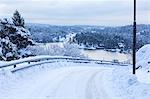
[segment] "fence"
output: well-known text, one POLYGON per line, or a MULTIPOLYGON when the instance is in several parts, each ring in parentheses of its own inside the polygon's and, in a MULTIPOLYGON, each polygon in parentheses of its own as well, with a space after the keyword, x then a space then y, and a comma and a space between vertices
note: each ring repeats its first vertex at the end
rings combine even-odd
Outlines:
POLYGON ((27 66, 14 69, 14 71, 20 70, 26 68, 32 67, 33 66, 42 64, 51 63, 62 61, 77 63, 90 63, 101 64, 116 65, 123 66, 127 66, 130 64, 126 64, 119 62, 112 61, 98 60, 91 59, 81 58, 68 57, 64 56, 46 56, 40 55, 42 56, 36 56, 22 59, 8 62, 4 63, 0 65, 0 68, 11 67, 15 67, 13 68, 17 67, 18 64, 27 63, 30 65, 27 66), (34 62, 34 64, 29 64, 33 62, 34 62))

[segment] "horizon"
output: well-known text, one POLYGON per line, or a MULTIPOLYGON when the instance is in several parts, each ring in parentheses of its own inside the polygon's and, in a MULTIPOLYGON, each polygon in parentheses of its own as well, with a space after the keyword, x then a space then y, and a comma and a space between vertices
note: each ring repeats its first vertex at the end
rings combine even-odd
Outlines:
MULTIPOLYGON (((0 18, 11 17, 16 9, 17 9, 24 18, 26 23, 40 23, 44 24, 61 25, 90 25, 115 26, 122 26, 130 24, 133 24, 133 0, 82 0, 33 0, 21 0, 23 1, 17 0, 1 0, 0 3, 0 18)), ((150 5, 149 7, 150 1, 144 0, 139 0, 137 3, 137 24, 150 24, 150 5)))
MULTIPOLYGON (((88 24, 90 25, 86 24, 79 24, 67 25, 63 24, 65 25, 58 24, 54 24, 42 23, 25 23, 25 25, 30 24, 40 25, 44 25, 57 26, 94 26, 107 27, 120 27, 134 25, 132 24, 119 25, 113 26, 107 25, 92 25, 88 24)), ((150 24, 137 24, 137 26, 140 25, 150 25, 150 24)))

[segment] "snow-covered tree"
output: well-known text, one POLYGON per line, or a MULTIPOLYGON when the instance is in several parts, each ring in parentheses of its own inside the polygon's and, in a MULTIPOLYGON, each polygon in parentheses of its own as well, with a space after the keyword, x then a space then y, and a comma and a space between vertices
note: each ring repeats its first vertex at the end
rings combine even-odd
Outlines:
POLYGON ((0 54, 1 53, 0 55, 1 57, 0 56, 1 60, 9 60, 18 59, 19 57, 18 58, 17 48, 15 44, 11 43, 8 37, 6 37, 1 39, 0 38, 1 43, 0 41, 1 45, 1 50, 0 54))
POLYGON ((80 49, 79 49, 77 44, 73 44, 65 43, 64 46, 64 56, 68 56, 77 57, 82 57, 83 58, 84 57, 81 52, 80 49))
MULTIPOLYGON (((23 20, 23 24, 22 25, 22 21, 15 22, 15 18, 20 20, 20 19, 16 17, 14 18, 13 18, 9 20, 5 18, 5 19, 0 20, 0 52, 1 50, 0 55, 0 59, 3 60, 12 60, 17 59, 22 57, 26 57, 30 55, 32 53, 29 53, 26 49, 26 48, 28 45, 32 45, 33 43, 32 39, 30 37, 30 33, 24 26, 24 20, 23 20)), ((19 13, 19 16, 22 19, 24 18, 22 18, 20 16, 21 16, 19 13)), ((14 14, 15 17, 15 15, 17 16, 18 14, 14 14)), ((16 13, 18 13, 17 11, 16 13)))
POLYGON ((35 46, 29 46, 28 48, 31 52, 32 54, 37 55, 44 55, 59 56, 63 56, 76 57, 85 58, 85 57, 78 48, 78 45, 74 44, 72 44, 66 43, 61 45, 60 43, 60 45, 56 44, 55 44, 49 43, 51 44, 45 44, 47 45, 42 44, 35 46))
POLYGON ((20 13, 16 10, 13 15, 12 20, 13 18, 13 22, 15 26, 19 26, 24 27, 25 24, 24 19, 25 18, 21 17, 20 13))

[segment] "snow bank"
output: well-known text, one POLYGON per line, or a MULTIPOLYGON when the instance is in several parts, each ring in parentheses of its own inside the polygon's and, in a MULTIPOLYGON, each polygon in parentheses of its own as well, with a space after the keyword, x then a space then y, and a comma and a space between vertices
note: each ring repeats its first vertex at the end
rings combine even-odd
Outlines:
POLYGON ((137 51, 136 55, 136 59, 137 63, 136 66, 139 67, 139 66, 143 68, 147 68, 148 69, 149 68, 148 63, 150 60, 150 44, 148 44, 144 46, 137 51))
MULTIPOLYGON (((11 97, 7 95, 10 94, 11 94, 11 91, 9 90, 13 90, 12 93, 16 94, 16 95, 19 94, 23 94, 27 93, 30 89, 28 86, 24 92, 17 92, 16 90, 22 86, 24 86, 27 81, 29 81, 28 83, 32 82, 33 84, 34 82, 34 80, 38 78, 39 75, 46 72, 50 72, 50 71, 55 69, 59 67, 60 68, 65 66, 69 66, 70 65, 65 63, 59 62, 58 63, 50 64, 45 64, 34 66, 34 67, 23 70, 13 73, 10 70, 6 69, 0 69, 0 99, 19 99, 17 98, 9 98, 11 97), (35 77, 37 78, 34 78, 35 77)), ((39 83, 39 82, 40 81, 36 82, 39 83)), ((28 99, 30 98, 25 98, 28 99)), ((24 90, 23 88, 22 90, 24 90)))
POLYGON ((139 69, 138 71, 137 69, 137 74, 136 75, 138 79, 138 81, 141 81, 139 82, 150 84, 150 73, 146 71, 148 70, 144 69, 139 69))
POLYGON ((138 81, 138 78, 134 75, 132 75, 131 68, 132 67, 126 67, 124 68, 120 68, 114 69, 112 76, 112 80, 113 84, 112 84, 114 88, 112 89, 115 89, 115 93, 116 92, 118 96, 122 97, 122 99, 149 99, 150 95, 150 84, 143 83, 138 81))
POLYGON ((137 56, 136 61, 139 62, 143 60, 147 60, 150 59, 150 44, 148 44, 144 46, 137 51, 136 56, 136 58, 137 56))
POLYGON ((136 59, 137 62, 136 67, 139 67, 137 71, 137 73, 138 81, 146 83, 149 83, 150 85, 150 62, 149 64, 150 60, 150 44, 148 44, 144 46, 138 50, 136 54, 137 60, 136 59))
MULTIPOLYGON (((10 71, 2 69, 0 69, 0 93, 4 92, 8 90, 6 86, 11 87, 9 86, 8 86, 10 82, 14 82, 13 81, 12 73, 10 71)), ((0 94, 0 96, 1 96, 1 95, 0 94)))

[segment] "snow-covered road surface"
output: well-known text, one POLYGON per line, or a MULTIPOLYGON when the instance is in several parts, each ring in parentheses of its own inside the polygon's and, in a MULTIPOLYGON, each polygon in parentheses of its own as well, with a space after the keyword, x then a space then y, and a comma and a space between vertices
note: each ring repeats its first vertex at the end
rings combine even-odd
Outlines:
POLYGON ((26 77, 17 81, 9 86, 12 86, 7 89, 10 91, 2 92, 1 95, 2 96, 0 99, 118 99, 120 98, 116 98, 111 90, 108 90, 107 86, 105 83, 107 79, 107 77, 106 75, 111 72, 112 72, 112 68, 104 67, 100 67, 78 66, 76 66, 71 67, 63 67, 55 69, 44 71, 36 74, 31 77, 26 77))

